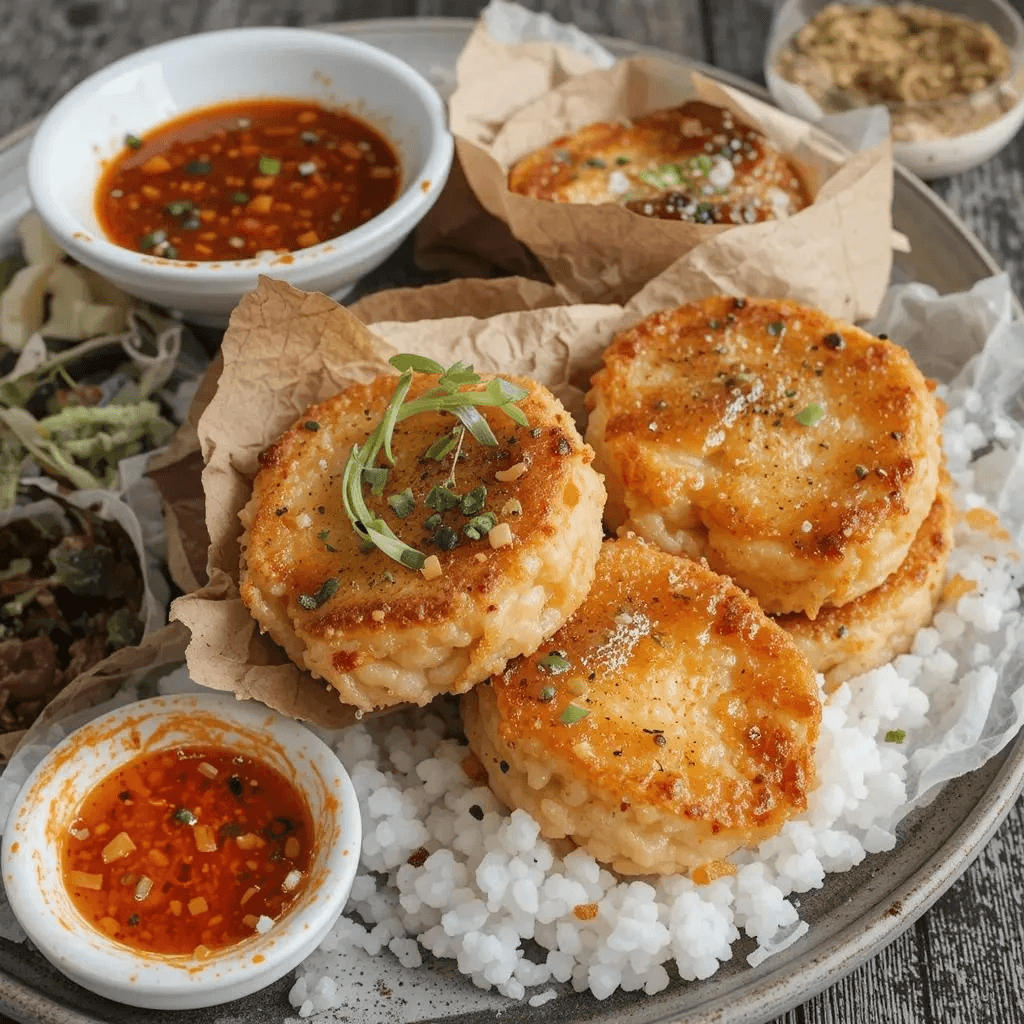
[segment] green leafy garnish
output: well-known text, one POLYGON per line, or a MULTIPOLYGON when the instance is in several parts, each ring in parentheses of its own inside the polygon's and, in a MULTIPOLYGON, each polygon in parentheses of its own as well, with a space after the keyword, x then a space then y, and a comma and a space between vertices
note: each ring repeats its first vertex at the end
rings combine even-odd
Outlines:
POLYGON ((300 594, 297 599, 298 604, 305 610, 314 610, 318 608, 333 596, 339 588, 339 581, 335 578, 327 578, 315 594, 300 594))
POLYGON ((815 425, 820 422, 825 415, 824 409, 816 403, 812 402, 807 405, 799 412, 795 416, 796 421, 804 426, 810 427, 815 425))
POLYGON ((405 519, 411 514, 415 507, 415 500, 409 487, 403 491, 389 496, 387 500, 388 504, 396 516, 401 519, 405 519))
POLYGON ((460 505, 460 499, 449 487, 434 486, 424 499, 424 504, 429 508, 442 513, 450 510, 460 505))
POLYGON ((555 686, 548 686, 543 687, 539 695, 539 699, 544 702, 549 702, 553 700, 556 694, 555 686))
POLYGON ((198 818, 192 811, 186 808, 178 808, 173 815, 174 820, 178 823, 191 826, 197 824, 198 818))
POLYGON ((281 169, 281 161, 275 158, 265 156, 261 156, 258 164, 260 174, 270 176, 278 174, 281 169))
MULTIPOLYGON (((397 537, 384 520, 373 513, 366 504, 362 488, 365 471, 377 468, 376 461, 382 450, 387 461, 393 465, 395 461, 391 446, 396 425, 414 415, 435 412, 450 413, 481 444, 497 446, 497 439, 477 407, 494 406, 520 426, 529 426, 526 416, 515 404, 528 396, 527 390, 501 378, 493 378, 483 389, 461 390, 480 384, 481 378, 470 365, 458 361, 447 369, 432 360, 412 354, 400 354, 391 358, 390 364, 401 372, 395 390, 381 422, 362 445, 354 445, 345 466, 342 481, 342 495, 346 512, 356 531, 390 558, 414 570, 422 569, 426 556, 397 537), (415 372, 435 374, 439 377, 437 384, 415 399, 406 401, 415 372)), ((448 488, 436 488, 432 491, 446 491, 459 505, 459 500, 448 488)), ((452 437, 452 448, 459 441, 452 437)))
POLYGON ((381 496, 387 483, 389 472, 386 468, 380 467, 370 467, 363 470, 362 476, 364 482, 370 486, 371 492, 374 496, 381 496))
POLYGON ((568 661, 562 652, 558 651, 552 651, 538 661, 538 669, 548 674, 557 675, 564 673, 572 668, 571 662, 568 661))
POLYGON ((468 516, 475 516, 482 512, 485 506, 487 491, 486 485, 481 484, 463 496, 460 502, 460 510, 463 515, 468 516))
POLYGON ((779 337, 785 333, 785 324, 781 321, 775 321, 767 325, 767 330, 770 336, 779 337))
POLYGON ((885 735, 885 742, 894 743, 903 743, 906 738, 906 734, 905 730, 899 729, 887 731, 885 735))
POLYGON ((125 135, 125 145, 132 150, 142 148, 143 143, 142 138, 130 133, 125 135))
POLYGON ((212 168, 211 162, 207 160, 195 160, 187 163, 184 169, 186 173, 193 174, 207 174, 211 172, 212 168))
POLYGON ((463 532, 470 540, 479 540, 486 536, 490 530, 494 528, 497 524, 497 518, 491 511, 483 514, 476 516, 464 525, 463 532))
POLYGON ((194 204, 188 200, 175 200, 166 204, 165 209, 172 216, 179 217, 190 211, 194 208, 194 204))
POLYGON ((642 181, 655 188, 663 189, 680 185, 682 181, 681 169, 678 164, 668 163, 653 169, 640 172, 639 176, 642 181))
POLYGON ((586 718, 590 714, 589 710, 580 707, 574 704, 569 704, 563 711, 560 717, 562 723, 571 725, 579 722, 586 718))
POLYGON ((232 202, 239 205, 245 204, 249 201, 249 197, 247 193, 239 191, 232 195, 232 202))

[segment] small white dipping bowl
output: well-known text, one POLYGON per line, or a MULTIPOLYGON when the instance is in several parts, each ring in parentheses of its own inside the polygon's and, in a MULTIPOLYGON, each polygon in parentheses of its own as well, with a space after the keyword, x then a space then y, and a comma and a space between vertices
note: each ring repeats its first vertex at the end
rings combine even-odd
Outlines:
POLYGON ((279 979, 311 953, 336 921, 347 900, 358 865, 362 829, 357 798, 347 773, 330 749, 307 728, 255 702, 241 701, 224 694, 182 694, 141 701, 118 709, 91 722, 66 737, 35 770, 20 791, 3 837, 2 873, 11 908, 31 940, 51 963, 80 985, 107 998, 138 1007, 172 1010, 209 1006, 243 997, 279 979), (141 755, 188 744, 229 748, 273 766, 305 796, 312 816, 315 837, 308 877, 300 895, 269 931, 210 954, 207 959, 140 952, 108 938, 84 918, 72 902, 61 878, 60 849, 88 791, 120 766, 141 755))
POLYGON ((65 251, 131 295, 171 309, 196 322, 223 325, 242 295, 254 289, 262 273, 305 289, 342 297, 357 279, 384 262, 436 201, 450 168, 453 145, 440 95, 419 73, 399 59, 371 45, 328 32, 282 28, 240 28, 185 37, 141 51, 112 64, 75 87, 46 115, 34 136, 27 165, 31 200, 47 228, 65 251), (290 254, 214 262, 172 261, 127 249, 107 240, 93 208, 97 183, 107 163, 123 149, 127 133, 139 136, 191 110, 246 98, 306 99, 328 108, 344 108, 379 130, 398 152, 402 170, 401 192, 394 203, 370 221, 339 237, 290 254))

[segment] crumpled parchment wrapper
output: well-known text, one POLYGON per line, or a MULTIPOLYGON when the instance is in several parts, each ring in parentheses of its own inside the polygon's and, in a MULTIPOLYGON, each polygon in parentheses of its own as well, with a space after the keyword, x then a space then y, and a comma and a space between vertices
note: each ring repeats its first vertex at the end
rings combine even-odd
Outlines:
MULTIPOLYGON (((327 396, 345 380, 366 379, 395 351, 413 351, 447 363, 462 358, 480 370, 529 375, 550 387, 583 423, 583 395, 611 335, 654 311, 701 295, 675 265, 653 281, 627 305, 585 305, 514 309, 531 298, 542 303, 551 295, 514 281, 469 284, 460 303, 457 284, 378 294, 364 309, 391 319, 376 323, 372 331, 332 301, 268 280, 242 302, 225 337, 223 374, 209 407, 198 418, 198 436, 207 465, 203 476, 210 538, 211 585, 176 601, 171 614, 194 632, 188 655, 190 673, 197 683, 260 699, 283 712, 330 727, 351 720, 351 711, 339 705, 333 691, 292 664, 259 630, 238 598, 239 512, 250 495, 258 452, 298 418, 309 403, 327 396), (441 318, 424 317, 434 296, 441 318), (423 318, 409 320, 411 309, 423 318)), ((945 399, 976 424, 977 449, 970 482, 978 499, 998 512, 1016 547, 1024 549, 1024 429, 1017 419, 1024 396, 1024 325, 1012 321, 1012 298, 1006 277, 983 281, 969 293, 941 297, 924 285, 892 287, 872 328, 907 346, 926 372, 949 382, 945 399)), ((995 674, 966 671, 953 683, 930 694, 934 712, 908 742, 908 809, 928 800, 940 783, 978 767, 1013 738, 1024 722, 1021 620, 1019 614, 988 642, 995 674)))
POLYGON ((479 23, 458 61, 458 87, 450 101, 450 117, 461 169, 451 183, 448 199, 420 226, 418 259, 437 267, 446 251, 479 256, 476 273, 497 267, 528 275, 520 247, 528 249, 572 302, 625 301, 678 258, 719 292, 796 298, 848 320, 872 316, 887 285, 891 263, 892 164, 888 140, 854 156, 809 125, 739 91, 721 85, 696 72, 654 57, 633 57, 606 69, 599 56, 560 42, 498 42, 490 33, 513 5, 501 4, 479 23), (772 143, 800 164, 815 200, 807 209, 785 220, 738 226, 700 225, 643 217, 617 205, 561 204, 514 194, 507 189, 508 170, 515 161, 559 136, 596 121, 627 119, 696 98, 723 106, 763 130, 772 143), (464 198, 459 199, 459 173, 463 174, 487 217, 507 224, 509 235, 480 230, 464 198))

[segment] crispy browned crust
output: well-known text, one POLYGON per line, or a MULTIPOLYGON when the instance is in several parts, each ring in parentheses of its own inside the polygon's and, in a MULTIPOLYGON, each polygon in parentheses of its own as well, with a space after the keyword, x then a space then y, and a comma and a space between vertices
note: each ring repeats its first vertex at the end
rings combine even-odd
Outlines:
POLYGON ((940 458, 938 415, 929 384, 903 348, 791 300, 735 299, 719 296, 654 314, 614 338, 586 401, 593 414, 587 433, 609 482, 608 525, 642 531, 630 517, 637 506, 666 511, 688 535, 688 554, 707 557, 713 567, 732 576, 772 612, 802 611, 813 616, 824 603, 842 604, 879 585, 902 561, 935 496, 940 458), (818 423, 800 422, 816 405, 825 412, 818 423))
POLYGON ((773 219, 780 199, 771 192, 777 189, 788 201, 788 212, 797 212, 811 201, 798 169, 772 146, 761 132, 739 119, 728 110, 699 101, 691 101, 674 108, 654 112, 627 123, 598 122, 561 137, 518 161, 509 172, 509 190, 536 198, 564 202, 621 202, 636 213, 666 219, 682 219, 705 223, 740 224, 773 219), (724 187, 716 187, 706 174, 710 163, 725 159, 732 167, 733 180, 724 187), (678 165, 680 180, 667 184, 653 184, 643 177, 668 164, 678 165))
MULTIPOLYGON (((814 780, 813 753, 820 722, 820 703, 814 673, 794 643, 734 583, 687 559, 668 555, 633 537, 604 542, 592 590, 575 615, 534 655, 519 659, 470 696, 467 723, 471 744, 483 761, 496 794, 516 806, 505 779, 527 758, 547 764, 586 791, 586 806, 603 805, 614 821, 644 820, 644 807, 660 816, 651 826, 657 834, 664 819, 691 823, 686 842, 699 852, 677 851, 679 863, 699 863, 774 833, 791 814, 805 808, 814 780), (545 670, 541 660, 554 649, 562 653, 572 668, 556 676, 545 670), (496 744, 498 760, 472 738, 484 729, 496 744), (583 720, 567 725, 562 718, 573 705, 589 712, 583 720)), ((573 837, 587 845, 586 825, 573 837)))
MULTIPOLYGON (((456 493, 462 494, 482 483, 487 487, 486 508, 512 527, 514 543, 494 550, 486 538, 472 542, 460 532, 467 519, 456 508, 443 519, 460 533, 460 542, 453 551, 435 548, 423 521, 433 512, 423 501, 432 488, 447 482, 453 457, 440 462, 422 455, 457 423, 450 415, 417 414, 396 425, 392 447, 397 462, 390 468, 385 495, 374 497, 364 485, 365 502, 405 542, 440 559, 443 575, 432 580, 397 563, 375 548, 366 551, 345 512, 341 489, 343 468, 353 445, 363 443, 381 419, 398 377, 382 376, 367 385, 355 385, 306 411, 289 431, 262 453, 250 503, 245 511, 241 581, 241 597, 266 630, 302 665, 304 650, 314 643, 337 647, 331 665, 341 677, 373 658, 359 643, 376 635, 450 625, 458 629, 461 616, 470 611, 478 617, 497 613, 504 597, 529 576, 523 557, 549 542, 564 525, 576 473, 589 470, 594 453, 581 439, 567 412, 547 390, 526 378, 511 378, 530 392, 519 405, 531 424, 524 429, 495 409, 481 410, 500 442, 496 448, 482 446, 467 435, 455 474, 456 493), (397 517, 385 497, 410 488, 417 508, 407 519, 397 517), (316 594, 329 577, 339 581, 337 592, 316 609, 306 610, 298 599, 316 594), (520 478, 503 483, 495 474, 523 462, 528 468, 520 478)), ((410 400, 436 384, 437 377, 417 374, 409 394, 410 400)))
POLYGON ((816 670, 825 674, 827 688, 831 690, 854 676, 885 664, 898 655, 910 650, 917 631, 930 622, 941 594, 953 541, 955 513, 952 497, 952 481, 943 467, 937 496, 904 561, 881 585, 846 605, 823 607, 814 620, 798 613, 779 616, 775 619, 793 638, 816 670))

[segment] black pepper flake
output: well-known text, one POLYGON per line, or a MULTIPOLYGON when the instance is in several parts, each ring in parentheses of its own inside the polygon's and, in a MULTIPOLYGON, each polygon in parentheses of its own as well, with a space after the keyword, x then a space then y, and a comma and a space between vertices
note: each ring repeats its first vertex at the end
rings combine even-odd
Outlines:
POLYGON ((844 625, 840 625, 836 632, 836 637, 840 639, 845 638, 848 634, 848 627, 844 625))
POLYGON ((140 925, 141 919, 139 913, 133 913, 127 920, 127 924, 131 927, 136 927, 140 925))
POLYGON ((744 309, 748 301, 744 298, 736 298, 734 301, 734 308, 739 309, 744 309))
POLYGON ((845 347, 845 342, 841 335, 835 332, 825 335, 824 342, 828 348, 836 351, 841 350, 845 347))
POLYGON ((279 517, 283 516, 288 512, 288 508, 283 506, 275 509, 275 515, 279 517))
POLYGON ((889 335, 885 333, 880 333, 878 336, 879 340, 887 340, 889 339, 889 335))
POLYGON ((243 785, 240 777, 236 775, 231 775, 227 781, 227 785, 233 796, 240 798, 243 794, 243 785))
POLYGON ((469 813, 475 820, 480 821, 484 819, 484 812, 482 806, 475 804, 468 808, 469 813))
POLYGON ((507 761, 501 760, 499 763, 500 770, 503 774, 506 773, 510 770, 510 766, 507 761))
POLYGON ((124 802, 130 801, 132 799, 132 795, 130 791, 126 790, 119 793, 118 799, 124 802))

